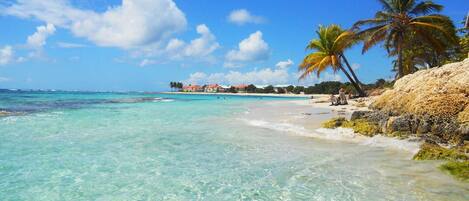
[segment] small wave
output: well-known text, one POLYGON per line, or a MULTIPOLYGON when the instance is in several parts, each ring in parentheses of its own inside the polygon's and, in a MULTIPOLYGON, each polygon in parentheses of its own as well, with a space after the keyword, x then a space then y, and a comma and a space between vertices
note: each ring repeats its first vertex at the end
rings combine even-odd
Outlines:
POLYGON ((410 152, 414 154, 418 152, 420 144, 420 142, 413 140, 401 140, 396 138, 392 138, 380 135, 376 135, 372 137, 368 137, 358 134, 354 133, 352 129, 346 128, 341 128, 331 129, 321 128, 313 130, 309 130, 301 126, 288 123, 277 123, 269 122, 261 120, 251 120, 241 119, 249 125, 263 128, 285 132, 288 132, 307 137, 329 140, 344 141, 357 143, 361 145, 402 150, 410 152))

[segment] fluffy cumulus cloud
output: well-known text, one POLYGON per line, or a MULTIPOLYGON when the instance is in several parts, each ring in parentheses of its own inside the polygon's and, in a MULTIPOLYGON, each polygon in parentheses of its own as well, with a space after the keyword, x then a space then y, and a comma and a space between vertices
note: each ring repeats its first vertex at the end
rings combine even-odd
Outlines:
POLYGON ((187 84, 206 84, 211 83, 232 84, 230 85, 239 84, 283 84, 288 83, 290 76, 286 70, 282 69, 277 69, 265 68, 263 69, 250 71, 248 72, 230 71, 226 73, 220 73, 206 74, 202 72, 198 72, 190 74, 189 78, 184 82, 187 84))
POLYGON ((289 60, 278 62, 275 68, 268 68, 256 69, 247 72, 231 71, 224 73, 215 73, 207 74, 203 72, 196 72, 189 75, 189 78, 184 81, 185 84, 209 84, 214 83, 230 85, 243 84, 273 85, 280 84, 307 85, 313 85, 320 82, 327 81, 342 81, 341 75, 327 72, 322 73, 320 77, 312 76, 309 77, 304 80, 298 81, 300 73, 294 72, 290 72, 289 67, 293 65, 293 61, 289 60))
POLYGON ((258 31, 251 34, 248 38, 244 39, 238 44, 238 48, 234 50, 230 50, 225 57, 225 62, 224 67, 237 67, 241 66, 243 62, 248 62, 265 60, 269 58, 270 54, 269 46, 263 39, 262 32, 258 31))
POLYGON ((11 63, 14 59, 14 54, 13 50, 11 46, 5 46, 2 48, 0 48, 0 65, 5 65, 11 63))
POLYGON ((29 36, 28 35, 27 42, 28 47, 35 48, 39 48, 45 45, 46 43, 46 39, 51 35, 55 33, 56 29, 54 25, 49 23, 45 26, 39 26, 36 28, 36 32, 29 36))
POLYGON ((236 84, 263 84, 261 85, 270 84, 285 84, 290 83, 292 76, 288 71, 289 66, 281 65, 283 66, 278 66, 275 68, 269 68, 255 69, 251 71, 246 72, 234 71, 230 71, 226 73, 216 73, 208 74, 201 72, 197 72, 190 74, 188 79, 184 81, 187 84, 201 84, 216 83, 233 85, 236 84))
POLYGON ((33 18, 68 29, 76 36, 85 38, 100 46, 104 46, 126 48, 131 48, 154 43, 159 43, 165 40, 175 33, 183 30, 187 23, 184 13, 180 10, 172 0, 123 0, 121 5, 109 8, 104 12, 100 13, 90 10, 85 10, 74 7, 66 0, 55 0, 51 1, 37 0, 18 0, 18 2, 1 10, 3 14, 15 16, 23 18, 33 18))
POLYGON ((196 27, 196 31, 201 36, 192 40, 188 43, 178 39, 171 39, 167 45, 165 49, 168 55, 173 58, 192 57, 202 58, 210 55, 214 51, 220 47, 219 43, 216 41, 216 37, 212 34, 210 30, 205 24, 201 24, 196 27))
POLYGON ((265 20, 263 17, 252 15, 248 10, 244 9, 237 9, 239 10, 234 10, 227 16, 228 21, 238 25, 243 25, 249 23, 256 23, 256 24, 264 22, 265 20))

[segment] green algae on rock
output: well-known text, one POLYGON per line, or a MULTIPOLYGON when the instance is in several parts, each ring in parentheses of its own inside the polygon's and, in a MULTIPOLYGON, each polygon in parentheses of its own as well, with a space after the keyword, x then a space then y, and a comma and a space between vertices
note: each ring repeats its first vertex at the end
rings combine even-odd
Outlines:
POLYGON ((343 122, 342 127, 349 128, 353 129, 355 133, 358 133, 367 136, 373 136, 379 133, 380 133, 380 129, 378 125, 364 119, 355 119, 357 120, 347 121, 343 122))
POLYGON ((423 144, 422 144, 418 153, 414 155, 413 159, 416 160, 468 160, 469 158, 465 154, 461 153, 454 149, 448 149, 432 143, 425 143, 423 144))
POLYGON ((469 161, 450 161, 440 166, 440 170, 447 172, 452 175, 456 178, 462 181, 469 181, 469 161))
POLYGON ((322 123, 323 128, 335 128, 340 127, 349 128, 353 129, 355 133, 358 133, 367 136, 373 136, 381 132, 378 125, 369 121, 365 119, 346 120, 344 117, 337 117, 339 118, 334 118, 322 123))
POLYGON ((344 117, 336 117, 338 118, 333 118, 327 121, 322 123, 322 127, 327 128, 333 129, 334 128, 341 127, 343 123, 347 121, 344 117))

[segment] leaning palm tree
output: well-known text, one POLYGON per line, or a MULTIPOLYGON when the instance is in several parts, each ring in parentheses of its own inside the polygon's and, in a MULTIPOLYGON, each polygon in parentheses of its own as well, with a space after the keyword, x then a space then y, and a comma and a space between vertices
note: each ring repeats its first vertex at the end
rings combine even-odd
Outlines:
POLYGON ((403 52, 412 45, 409 44, 421 43, 429 45, 438 53, 443 53, 446 49, 448 44, 457 44, 457 38, 454 26, 452 22, 447 16, 436 14, 431 14, 441 11, 443 6, 436 4, 431 1, 405 0, 378 0, 382 4, 383 10, 376 12, 375 17, 371 19, 361 20, 355 23, 352 29, 357 32, 358 37, 364 40, 362 54, 375 45, 384 41, 384 46, 389 53, 394 52, 397 54, 397 77, 403 77, 406 73, 403 64, 403 52))
POLYGON ((305 57, 299 67, 299 69, 302 73, 299 79, 303 79, 314 72, 319 76, 325 70, 330 67, 336 72, 340 70, 345 74, 359 94, 361 96, 366 96, 357 77, 344 55, 344 51, 356 43, 356 37, 354 32, 343 30, 339 25, 331 25, 329 26, 319 26, 319 28, 316 32, 319 38, 310 41, 306 49, 316 50, 305 57), (344 67, 342 60, 344 61, 348 71, 344 67))

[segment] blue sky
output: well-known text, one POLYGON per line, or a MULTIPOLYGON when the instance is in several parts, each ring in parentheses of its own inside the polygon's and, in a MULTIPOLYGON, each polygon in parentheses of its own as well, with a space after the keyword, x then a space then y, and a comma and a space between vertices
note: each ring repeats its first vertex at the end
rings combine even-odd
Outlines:
MULTIPOLYGON (((313 75, 310 79, 297 83, 297 65, 307 53, 304 48, 308 41, 315 37, 315 30, 319 24, 327 25, 334 23, 347 28, 357 20, 372 17, 380 7, 377 1, 339 0, 320 1, 302 0, 293 1, 279 0, 268 1, 254 0, 228 0, 224 1, 202 0, 193 1, 171 0, 104 0, 100 1, 88 0, 21 0, 15 1, 7 0, 0 4, 0 88, 40 89, 138 91, 158 91, 167 90, 169 81, 179 81, 202 84, 209 83, 234 84, 246 83, 265 84, 311 84, 326 80, 339 80, 346 81, 342 74, 324 73, 319 79, 313 75)), ((390 64, 391 60, 381 48, 375 47, 363 56, 358 45, 345 53, 349 60, 357 70, 358 77, 365 82, 372 82, 379 78, 389 78, 393 76, 390 64)), ((451 17, 460 26, 459 22, 463 19, 469 8, 467 0, 435 1, 445 6, 443 13, 451 17)))

